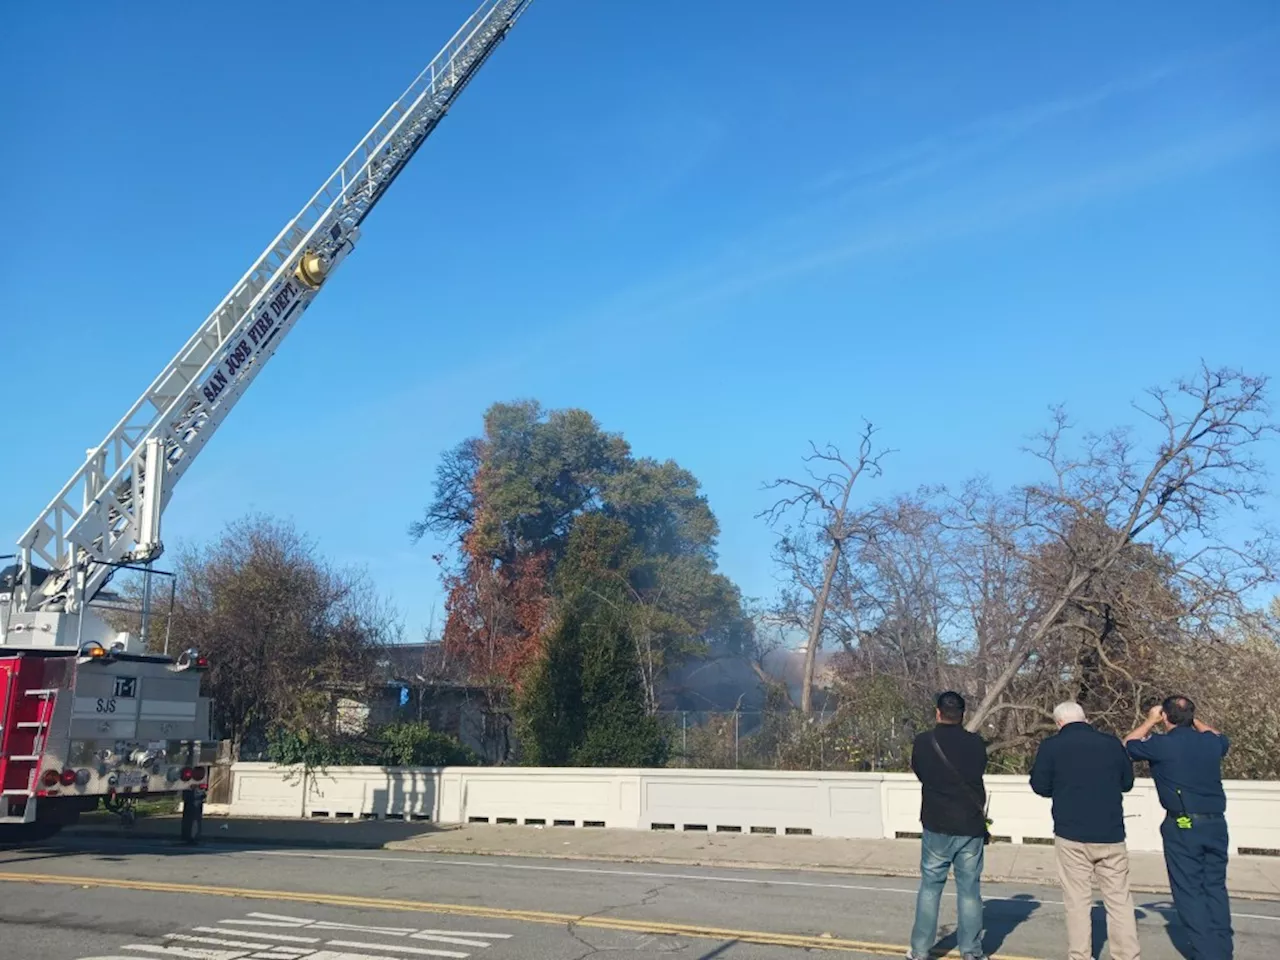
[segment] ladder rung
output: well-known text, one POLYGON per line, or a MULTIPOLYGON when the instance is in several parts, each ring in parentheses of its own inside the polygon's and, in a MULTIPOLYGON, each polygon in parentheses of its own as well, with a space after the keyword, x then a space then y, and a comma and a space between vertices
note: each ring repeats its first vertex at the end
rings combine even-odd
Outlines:
POLYGON ((32 689, 23 692, 25 696, 47 697, 56 695, 57 690, 53 688, 48 688, 44 689, 32 689))
POLYGON ((22 728, 43 728, 48 726, 47 721, 26 721, 17 723, 15 727, 22 728))
POLYGON ((26 796, 30 797, 35 795, 33 791, 26 789, 10 789, 6 790, 0 791, 0 796, 9 796, 13 795, 26 796))
POLYGON ((26 761, 33 762, 38 761, 42 758, 38 755, 22 755, 20 756, 13 756, 9 757, 9 761, 26 761))

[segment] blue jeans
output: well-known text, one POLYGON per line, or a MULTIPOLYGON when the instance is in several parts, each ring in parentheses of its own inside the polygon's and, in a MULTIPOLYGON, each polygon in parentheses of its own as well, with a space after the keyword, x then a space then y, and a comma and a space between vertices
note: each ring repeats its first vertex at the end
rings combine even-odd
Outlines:
POLYGON ((925 830, 921 842, 921 880, 918 892, 914 925, 911 936, 911 955, 917 958, 926 958, 935 944, 941 896, 950 870, 954 869, 958 909, 957 950, 965 957, 984 957, 981 942, 983 919, 980 880, 984 862, 983 838, 946 835, 925 830))

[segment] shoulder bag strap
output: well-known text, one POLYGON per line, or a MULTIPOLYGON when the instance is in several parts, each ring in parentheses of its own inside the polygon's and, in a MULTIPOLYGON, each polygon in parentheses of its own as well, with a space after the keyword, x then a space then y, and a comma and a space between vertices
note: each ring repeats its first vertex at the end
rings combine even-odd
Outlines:
POLYGON ((929 738, 934 751, 942 762, 960 784, 966 793, 986 818, 986 805, 982 803, 977 793, 973 791, 958 770, 945 754, 938 741, 935 732, 931 732, 929 738))

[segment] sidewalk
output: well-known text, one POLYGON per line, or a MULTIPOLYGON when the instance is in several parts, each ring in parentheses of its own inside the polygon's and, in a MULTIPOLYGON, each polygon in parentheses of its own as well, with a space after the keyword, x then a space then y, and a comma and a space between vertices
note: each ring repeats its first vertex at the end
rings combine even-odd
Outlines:
MULTIPOLYGON (((205 816, 203 842, 260 846, 386 849, 432 854, 509 856, 785 870, 815 870, 881 876, 918 876, 919 845, 917 841, 836 839, 805 836, 770 836, 522 826, 454 825, 393 821, 285 820, 205 816)), ((1057 878, 1053 847, 1042 845, 993 844, 987 848, 984 880, 1056 886, 1057 878)), ((1229 862, 1228 887, 1232 897, 1280 900, 1280 858, 1235 856, 1229 862)), ((179 833, 178 817, 145 818, 129 829, 111 822, 88 823, 64 830, 63 837, 98 836, 177 840, 179 833)), ((1157 853, 1131 853, 1131 884, 1136 892, 1168 893, 1163 857, 1157 853)))

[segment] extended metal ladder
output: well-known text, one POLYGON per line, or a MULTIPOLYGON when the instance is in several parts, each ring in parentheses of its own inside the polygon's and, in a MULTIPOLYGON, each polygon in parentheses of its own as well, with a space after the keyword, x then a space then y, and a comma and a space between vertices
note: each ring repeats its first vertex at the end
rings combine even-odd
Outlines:
POLYGON ((42 512, 20 539, 20 574, 14 598, 18 611, 57 606, 72 614, 106 582, 121 561, 144 562, 159 554, 158 519, 181 476, 314 298, 327 273, 355 246, 360 225, 532 0, 481 0, 479 7, 369 131, 296 216, 282 230, 42 512), (54 572, 37 585, 31 573, 38 566, 54 572))

